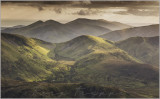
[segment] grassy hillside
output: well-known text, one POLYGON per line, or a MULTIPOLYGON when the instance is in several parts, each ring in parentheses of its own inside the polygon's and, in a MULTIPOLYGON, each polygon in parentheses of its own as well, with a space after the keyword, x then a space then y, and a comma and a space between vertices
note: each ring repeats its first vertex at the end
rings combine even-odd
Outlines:
POLYGON ((121 98, 136 97, 136 96, 126 92, 124 90, 113 87, 109 87, 101 86, 93 84, 75 83, 69 83, 71 84, 63 83, 45 83, 33 82, 31 83, 18 81, 6 79, 2 79, 2 98, 121 98))
MULTIPOLYGON (((89 36, 83 35, 72 40, 64 43, 56 44, 56 48, 49 53, 54 52, 57 54, 51 58, 61 60, 66 60, 75 61, 75 63, 72 67, 70 71, 70 76, 71 82, 79 82, 84 83, 82 82, 89 83, 95 83, 103 85, 108 85, 120 87, 124 89, 128 89, 128 88, 132 89, 136 88, 140 88, 144 87, 149 86, 148 91, 150 87, 153 87, 153 90, 156 90, 158 87, 158 68, 152 66, 144 63, 134 58, 124 51, 116 47, 113 42, 109 41, 106 40, 106 41, 101 38, 93 36, 89 36)), ((153 93, 152 94, 148 97, 152 97, 153 93)))
POLYGON ((53 55, 53 59, 54 57, 56 59, 57 57, 56 56, 59 56, 59 59, 61 59, 61 56, 63 61, 63 57, 67 58, 71 60, 77 60, 88 56, 95 55, 102 55, 107 56, 108 54, 108 58, 111 59, 113 58, 114 59, 118 58, 123 60, 137 62, 139 61, 134 58, 128 55, 127 53, 113 45, 111 42, 108 42, 101 38, 93 36, 85 35, 81 36, 80 36, 69 41, 68 42, 56 44, 56 48, 52 51, 49 53, 54 52, 57 54, 55 56, 55 57, 53 55), (113 54, 118 54, 116 55, 120 54, 122 56, 118 57, 120 56, 111 55, 113 54))
POLYGON ((103 37, 102 38, 114 41, 118 41, 127 39, 127 38, 140 36, 141 37, 148 37, 159 36, 159 24, 155 24, 155 25, 144 26, 138 27, 129 28, 120 30, 112 31, 103 35, 99 36, 99 37, 103 37))
POLYGON ((55 68, 57 68, 62 65, 62 66, 64 65, 59 62, 57 62, 51 59, 47 56, 47 54, 50 50, 51 49, 55 47, 55 45, 50 43, 45 42, 40 40, 28 38, 24 37, 19 35, 5 34, 2 33, 2 41, 1 39, 2 45, 2 65, 1 70, 2 68, 2 77, 10 78, 19 80, 34 81, 44 80, 47 77, 52 73, 51 70, 55 68))
MULTIPOLYGON (((108 40, 105 41, 104 39, 98 37, 86 35, 80 36, 71 40, 67 42, 54 44, 42 41, 37 39, 31 38, 27 38, 23 36, 12 34, 2 34, 2 78, 8 78, 16 80, 21 80, 33 82, 33 81, 37 81, 54 83, 92 83, 107 86, 112 86, 117 88, 119 87, 126 90, 130 92, 138 95, 137 97, 158 97, 157 91, 159 79, 159 75, 158 68, 144 63, 135 58, 131 56, 126 52, 115 46, 114 43, 108 40), (131 89, 137 89, 143 91, 133 92, 131 89), (149 89, 152 88, 152 90, 149 89)), ((14 97, 14 95, 21 97, 31 95, 27 90, 33 91, 28 84, 24 89, 24 94, 20 93, 23 86, 18 85, 12 89, 12 87, 3 92, 7 93, 7 95, 4 95, 6 98, 9 93, 9 96, 14 97), (19 89, 20 91, 14 91, 19 89)), ((64 97, 62 96, 53 96, 48 93, 48 89, 42 89, 42 91, 35 94, 39 94, 32 97, 39 97, 42 95, 38 95, 42 92, 46 92, 46 94, 41 97, 64 97)), ((67 93, 68 98, 73 96, 67 93)), ((63 88, 64 87, 71 88, 64 84, 63 88)), ((64 89, 57 89, 59 92, 64 89)), ((81 96, 84 97, 90 97, 88 96, 81 96)), ((44 84, 43 82, 39 85, 44 84)), ((81 97, 80 95, 76 97, 81 97)), ((120 95, 116 97, 121 97, 120 95)))
POLYGON ((157 37, 134 37, 121 41, 115 43, 116 45, 117 46, 122 49, 129 53, 131 55, 145 62, 146 63, 154 65, 159 66, 159 36, 155 36, 157 37))

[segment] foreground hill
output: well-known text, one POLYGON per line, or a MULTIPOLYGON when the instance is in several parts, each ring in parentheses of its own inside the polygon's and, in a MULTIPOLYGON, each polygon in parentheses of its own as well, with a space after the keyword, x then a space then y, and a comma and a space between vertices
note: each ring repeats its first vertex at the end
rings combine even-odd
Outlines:
POLYGON ((50 50, 50 49, 54 48, 54 44, 48 43, 40 40, 28 38, 19 35, 7 34, 5 33, 4 35, 2 32, 1 39, 2 44, 1 48, 2 58, 1 63, 2 63, 1 67, 2 73, 2 77, 20 80, 32 81, 36 81, 43 80, 52 73, 51 70, 57 66, 61 65, 61 64, 51 59, 47 56, 47 54, 50 50))
POLYGON ((116 84, 118 80, 119 81, 118 83, 122 82, 121 83, 123 86, 132 82, 133 81, 136 85, 137 83, 135 82, 141 83, 146 82, 148 83, 153 82, 157 82, 158 80, 158 68, 143 63, 128 54, 124 51, 115 46, 110 42, 105 41, 101 38, 93 36, 88 36, 84 35, 64 43, 56 44, 56 48, 49 53, 56 53, 50 58, 58 60, 69 60, 76 61, 72 68, 71 69, 72 74, 72 78, 71 78, 73 82, 83 82, 87 83, 88 82, 104 84, 111 84, 110 81, 116 84), (147 76, 149 72, 150 76, 147 76))
MULTIPOLYGON (((104 41, 104 39, 98 37, 92 36, 83 35, 66 42, 62 43, 56 44, 56 48, 54 50, 50 51, 50 54, 54 52, 55 54, 50 58, 57 60, 66 60, 75 61, 70 71, 70 76, 69 78, 71 82, 75 82, 75 83, 79 82, 84 83, 94 83, 102 85, 105 85, 116 86, 130 91, 136 88, 135 93, 142 93, 138 95, 140 95, 143 97, 157 97, 158 93, 158 91, 153 92, 153 90, 159 90, 158 89, 158 73, 158 68, 141 62, 128 54, 124 51, 115 46, 113 42, 109 41, 104 41), (152 90, 148 90, 152 87, 154 89, 152 90)), ((55 79, 54 76, 53 79, 55 79)))
POLYGON ((129 53, 131 55, 145 62, 146 63, 154 65, 159 66, 159 36, 155 36, 157 37, 132 37, 125 40, 114 43, 117 44, 115 45, 129 53))
MULTIPOLYGON (((101 38, 93 36, 87 35, 83 35, 81 36, 80 36, 69 41, 62 43, 58 43, 57 42, 56 47, 53 52, 56 54, 55 57, 56 58, 57 56, 62 57, 63 60, 63 57, 73 60, 77 60, 85 57, 91 55, 102 55, 103 53, 103 56, 110 56, 108 57, 109 59, 116 58, 114 59, 115 61, 117 57, 118 58, 126 61, 137 62, 139 61, 129 55, 124 51, 120 49, 112 44, 110 43, 112 42, 108 42, 101 38), (117 53, 117 56, 111 54, 117 53), (120 57, 118 56, 119 54, 120 56, 120 57)), ((107 61, 107 58, 106 59, 107 61)))
POLYGON ((118 41, 127 39, 127 38, 139 36, 142 37, 148 37, 159 36, 159 24, 154 24, 156 25, 151 25, 147 26, 137 27, 125 29, 113 31, 109 33, 107 33, 103 35, 99 36, 105 39, 111 40, 114 41, 118 41))
MULTIPOLYGON (((36 39, 31 38, 27 38, 23 36, 12 34, 2 34, 2 63, 1 67, 2 71, 2 78, 8 78, 16 80, 32 81, 38 81, 60 83, 91 83, 110 86, 119 87, 128 91, 135 89, 135 94, 141 97, 157 97, 158 88, 159 80, 159 75, 158 68, 144 63, 135 58, 131 56, 126 52, 117 47, 110 41, 106 41, 103 39, 98 37, 86 35, 80 36, 69 41, 63 43, 59 43, 55 44, 49 43, 36 39)), ((14 90, 19 90, 15 88, 22 88, 20 87, 14 87, 8 90, 14 94, 20 94, 14 90)), ((26 95, 30 94, 27 90, 26 95)), ((34 97, 39 97, 38 95, 34 97)), ((45 90, 42 90, 43 93, 45 90)))
POLYGON ((38 21, 27 26, 24 26, 20 28, 7 28, 2 31, 2 32, 6 33, 10 33, 23 35, 25 36, 37 38, 46 41, 56 43, 64 42, 72 39, 81 35, 90 35, 97 36, 102 35, 107 32, 110 32, 111 30, 110 28, 112 27, 118 29, 116 28, 123 29, 129 27, 129 26, 124 24, 113 22, 106 21, 102 20, 98 20, 82 19, 78 19, 71 22, 64 24, 62 24, 53 20, 49 20, 44 22, 40 21, 38 21))
POLYGON ((5 98, 120 98, 137 97, 133 95, 121 89, 120 89, 113 87, 109 87, 101 86, 93 84, 84 84, 76 83, 78 84, 70 83, 71 84, 63 83, 45 83, 33 82, 31 83, 18 81, 6 79, 2 79, 2 97, 5 98))

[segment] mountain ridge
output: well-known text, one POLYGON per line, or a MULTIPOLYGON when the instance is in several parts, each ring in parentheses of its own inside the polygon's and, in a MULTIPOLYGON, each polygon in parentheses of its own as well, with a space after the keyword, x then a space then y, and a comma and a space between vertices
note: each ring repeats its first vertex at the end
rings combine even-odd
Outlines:
MULTIPOLYGON (((31 84, 38 82, 42 82, 42 84, 47 83, 47 84, 65 83, 64 85, 67 85, 71 83, 90 83, 102 85, 106 86, 112 86, 123 89, 128 91, 135 90, 134 93, 138 93, 143 97, 157 97, 158 94, 153 92, 153 90, 157 90, 158 86, 159 79, 158 74, 159 76, 158 68, 148 64, 146 64, 131 56, 128 53, 114 45, 115 44, 111 42, 98 37, 87 35, 80 36, 71 40, 66 42, 53 44, 40 40, 32 38, 28 38, 17 34, 6 34, 1 33, 2 37, 1 41, 2 43, 2 76, 5 79, 10 79, 14 80, 32 82, 31 84), (148 94, 147 92, 152 92, 148 94)), ((10 88, 7 90, 10 90, 15 87, 10 88)), ((18 84, 18 88, 21 88, 18 84)))
POLYGON ((132 37, 125 40, 120 41, 116 42, 115 41, 115 45, 129 53, 131 55, 141 60, 141 61, 145 61, 143 62, 153 65, 159 66, 159 36, 154 36, 156 37, 132 37))
POLYGON ((129 28, 120 30, 113 31, 109 33, 104 34, 104 35, 99 36, 99 37, 103 37, 102 38, 114 41, 117 41, 124 40, 130 37, 135 37, 137 36, 146 37, 159 36, 159 24, 153 24, 155 25, 151 25, 138 27, 129 28))
MULTIPOLYGON (((50 20, 44 21, 44 22, 40 20, 33 23, 27 26, 21 27, 23 28, 19 28, 13 29, 7 28, 2 31, 4 33, 8 33, 24 35, 24 36, 31 37, 43 40, 48 42, 57 43, 64 42, 72 39, 81 35, 89 35, 98 36, 110 31, 112 30, 108 28, 104 25, 108 25, 107 26, 112 24, 113 26, 112 22, 106 21, 96 20, 86 19, 82 18, 84 19, 77 19, 72 21, 65 24, 60 23, 54 20, 50 20), (82 21, 84 22, 79 22, 82 21)), ((116 28, 121 27, 118 25, 114 25, 116 28)))

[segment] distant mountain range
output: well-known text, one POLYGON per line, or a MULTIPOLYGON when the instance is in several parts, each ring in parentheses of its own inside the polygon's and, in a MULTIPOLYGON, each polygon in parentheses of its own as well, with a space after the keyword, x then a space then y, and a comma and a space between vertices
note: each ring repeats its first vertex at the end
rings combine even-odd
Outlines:
POLYGON ((24 27, 24 25, 15 25, 17 26, 9 27, 1 27, 1 30, 7 29, 7 31, 12 31, 12 29, 24 27))
POLYGON ((108 40, 117 41, 124 40, 131 37, 135 37, 137 36, 144 37, 148 37, 159 36, 159 24, 155 24, 155 25, 144 26, 138 27, 129 28, 120 30, 112 31, 108 33, 104 34, 98 37, 101 37, 108 40))
POLYGON ((115 30, 119 30, 132 27, 132 26, 118 22, 103 20, 105 19, 92 20, 90 19, 81 18, 77 19, 66 24, 76 24, 89 25, 93 25, 103 27, 111 30, 111 31, 115 30))
POLYGON ((27 26, 26 26, 19 28, 7 28, 2 31, 4 33, 10 33, 23 35, 25 36, 37 38, 46 41, 56 43, 64 42, 72 39, 81 35, 90 35, 97 36, 102 35, 105 33, 111 32, 113 30, 122 29, 131 27, 131 26, 117 22, 113 22, 102 20, 93 20, 80 18, 65 24, 62 24, 53 20, 49 20, 45 22, 39 21, 36 22, 27 26))

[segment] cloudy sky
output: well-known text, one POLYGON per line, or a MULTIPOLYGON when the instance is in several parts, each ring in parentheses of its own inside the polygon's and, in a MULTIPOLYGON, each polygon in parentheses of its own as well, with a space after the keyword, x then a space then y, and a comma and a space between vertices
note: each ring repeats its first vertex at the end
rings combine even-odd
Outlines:
POLYGON ((51 2, 42 1, 36 2, 38 1, 30 2, 2 2, 1 5, 1 25, 4 27, 19 25, 27 25, 39 20, 45 21, 50 19, 58 21, 62 23, 65 23, 73 20, 78 18, 99 19, 104 19, 110 21, 117 21, 123 23, 124 23, 135 26, 139 26, 153 24, 159 24, 159 2, 157 1, 100 1, 102 2, 96 1, 89 1, 85 2, 79 1, 56 1, 49 1, 51 2))

